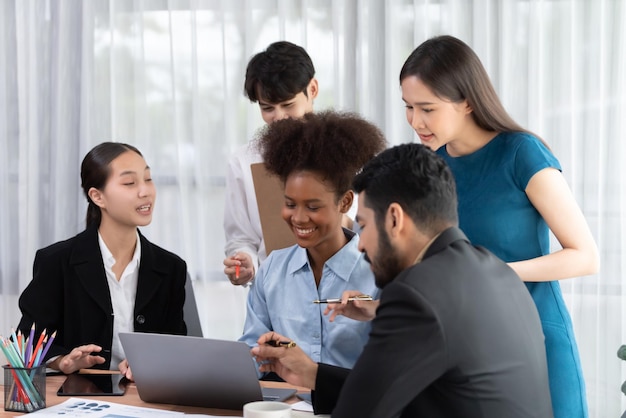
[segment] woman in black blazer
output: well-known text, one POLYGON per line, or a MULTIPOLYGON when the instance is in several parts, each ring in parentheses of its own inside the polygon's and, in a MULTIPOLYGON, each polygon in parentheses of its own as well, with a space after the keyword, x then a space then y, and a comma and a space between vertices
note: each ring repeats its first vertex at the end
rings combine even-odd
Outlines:
POLYGON ((153 332, 185 335, 186 328, 183 318, 183 307, 185 296, 186 264, 180 257, 149 242, 136 228, 151 223, 156 193, 149 168, 140 152, 133 145, 105 142, 93 148, 85 157, 81 166, 82 187, 88 201, 86 229, 74 237, 37 251, 33 267, 33 279, 20 296, 19 304, 22 316, 18 329, 27 336, 33 323, 37 337, 45 328, 49 334, 56 330, 56 336, 48 351, 44 360, 49 362, 48 366, 68 374, 82 368, 119 369, 130 374, 118 336, 119 332, 153 332))

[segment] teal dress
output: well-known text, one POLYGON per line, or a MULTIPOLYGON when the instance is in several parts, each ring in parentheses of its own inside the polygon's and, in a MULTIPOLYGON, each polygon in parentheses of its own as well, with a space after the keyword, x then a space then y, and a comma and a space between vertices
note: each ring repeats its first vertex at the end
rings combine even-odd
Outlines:
MULTIPOLYGON (((561 170, 559 162, 540 140, 530 134, 513 132, 499 134, 485 146, 472 154, 460 157, 451 157, 443 147, 436 152, 449 164, 457 184, 459 220, 460 227, 474 244, 484 246, 506 262, 511 262, 535 258, 549 253, 549 227, 529 200, 525 192, 526 186, 533 175, 544 168, 551 167, 561 170)), ((549 382, 555 418, 575 418, 588 416, 583 375, 571 320, 562 296, 561 289, 558 281, 525 283, 535 302, 541 319, 544 332, 549 374, 549 382)))

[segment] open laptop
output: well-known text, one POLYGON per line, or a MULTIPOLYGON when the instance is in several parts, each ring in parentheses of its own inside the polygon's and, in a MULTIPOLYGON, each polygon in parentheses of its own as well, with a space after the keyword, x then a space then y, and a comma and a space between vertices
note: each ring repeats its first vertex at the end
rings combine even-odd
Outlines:
POLYGON ((143 401, 150 402, 227 409, 242 409, 247 402, 265 400, 282 401, 295 394, 296 389, 276 388, 261 388, 256 371, 256 365, 250 354, 248 345, 243 342, 210 339, 197 337, 144 333, 120 333, 119 336, 133 375, 139 396, 143 401))

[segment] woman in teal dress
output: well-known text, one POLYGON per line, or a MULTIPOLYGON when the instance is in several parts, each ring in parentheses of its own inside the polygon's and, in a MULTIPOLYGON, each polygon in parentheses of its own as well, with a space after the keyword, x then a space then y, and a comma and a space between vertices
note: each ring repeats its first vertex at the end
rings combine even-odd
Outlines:
POLYGON ((415 49, 406 61, 400 73, 400 83, 408 121, 423 142, 445 159, 451 168, 457 183, 460 227, 473 243, 487 248, 509 264, 526 284, 538 308, 544 332, 554 416, 558 418, 588 417, 584 380, 571 320, 564 302, 558 280, 593 274, 599 269, 599 258, 596 245, 587 223, 562 174, 560 164, 543 140, 518 125, 504 109, 479 58, 465 43, 451 36, 441 36, 428 40, 415 49), (554 234, 562 248, 550 253, 549 231, 554 234))

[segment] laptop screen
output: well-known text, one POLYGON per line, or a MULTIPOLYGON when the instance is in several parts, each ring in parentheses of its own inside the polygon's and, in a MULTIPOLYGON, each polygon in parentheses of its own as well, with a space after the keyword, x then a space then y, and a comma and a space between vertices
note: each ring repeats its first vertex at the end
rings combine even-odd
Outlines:
MULTIPOLYGON (((119 333, 120 339, 132 372, 140 398, 147 402, 164 403, 226 409, 241 409, 245 403, 263 400, 262 389, 257 378, 256 367, 247 345, 243 342, 211 339, 197 337, 144 333, 119 333)), ((295 389, 273 389, 272 400, 283 400, 296 393, 295 389)))

